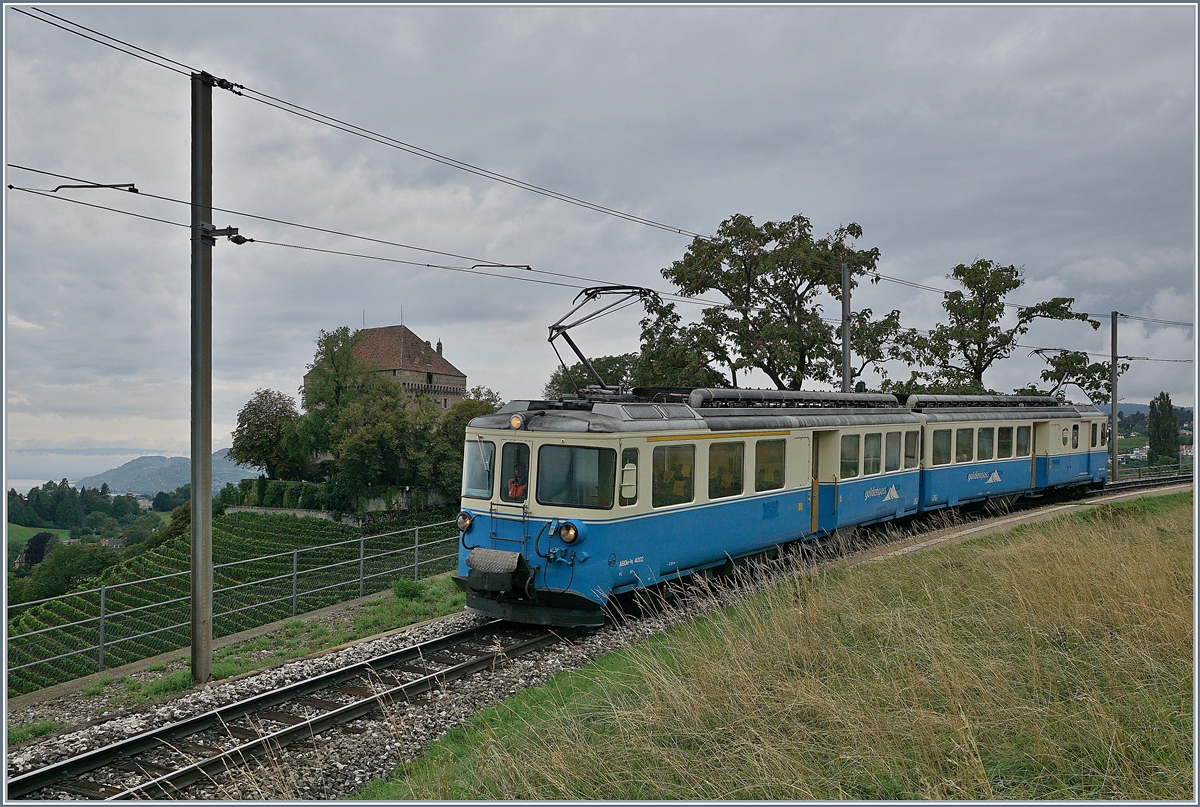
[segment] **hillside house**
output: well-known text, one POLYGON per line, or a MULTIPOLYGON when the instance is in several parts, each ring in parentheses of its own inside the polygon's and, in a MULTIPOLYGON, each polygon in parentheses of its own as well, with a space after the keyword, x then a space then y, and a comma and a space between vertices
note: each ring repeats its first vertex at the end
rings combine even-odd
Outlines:
MULTIPOLYGON (((377 369, 384 376, 403 386, 406 391, 430 397, 443 411, 462 401, 466 393, 466 376, 443 357, 441 340, 434 347, 403 325, 362 329, 354 351, 356 356, 377 369)), ((304 380, 307 386, 308 377, 307 373, 304 380)))

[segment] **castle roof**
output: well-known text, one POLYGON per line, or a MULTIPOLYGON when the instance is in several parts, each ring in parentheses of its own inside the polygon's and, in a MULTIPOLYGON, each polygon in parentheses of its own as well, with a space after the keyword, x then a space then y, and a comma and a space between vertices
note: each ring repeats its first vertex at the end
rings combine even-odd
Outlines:
POLYGON ((460 376, 465 380, 466 376, 443 357, 437 350, 406 327, 401 325, 360 329, 360 339, 354 350, 356 356, 380 370, 403 370, 460 376))

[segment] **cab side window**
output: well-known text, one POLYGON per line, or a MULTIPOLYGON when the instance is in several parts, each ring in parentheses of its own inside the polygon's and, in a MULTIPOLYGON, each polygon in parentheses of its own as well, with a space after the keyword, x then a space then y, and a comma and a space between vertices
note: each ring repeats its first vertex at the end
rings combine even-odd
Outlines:
POLYGON ((1080 429, 1078 424, 1074 424, 1072 427, 1071 444, 1071 449, 1079 449, 1079 433, 1080 429))
POLYGON ((1090 447, 1097 447, 1098 441, 1098 424, 1094 422, 1091 424, 1090 435, 1090 447))
POLYGON ((695 461, 695 445, 690 445, 655 446, 652 457, 653 468, 652 505, 658 507, 690 502, 694 499, 694 485, 693 472, 695 461))
POLYGON ((627 506, 635 504, 637 500, 637 479, 639 456, 638 448, 625 448, 622 452, 620 478, 617 483, 621 489, 619 500, 620 505, 627 506), (633 467, 632 474, 632 496, 627 498, 624 494, 627 490, 624 484, 625 478, 625 471, 631 464, 633 467))

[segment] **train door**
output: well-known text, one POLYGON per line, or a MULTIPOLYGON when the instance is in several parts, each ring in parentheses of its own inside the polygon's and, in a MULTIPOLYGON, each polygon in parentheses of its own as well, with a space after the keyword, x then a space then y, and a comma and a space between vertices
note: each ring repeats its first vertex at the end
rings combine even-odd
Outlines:
POLYGON ((1051 441, 1052 424, 1048 422, 1035 422, 1033 426, 1031 452, 1031 487, 1035 489, 1045 487, 1050 464, 1051 441))
POLYGON ((621 508, 634 507, 638 504, 642 472, 641 463, 642 459, 641 454, 645 444, 636 444, 620 441, 620 459, 617 471, 618 503, 621 508))
MULTIPOLYGON (((810 525, 806 532, 811 533, 815 528, 811 525, 815 519, 816 487, 813 483, 814 475, 814 458, 810 435, 804 435, 796 438, 794 442, 796 447, 794 454, 796 458, 794 471, 789 471, 790 486, 801 489, 808 487, 810 491, 808 507, 810 511, 810 525)), ((800 507, 805 506, 802 494, 800 500, 800 507)))
POLYGON ((812 465, 812 475, 813 499, 811 523, 811 532, 831 532, 836 528, 837 518, 837 493, 840 450, 840 432, 835 430, 813 432, 812 465))

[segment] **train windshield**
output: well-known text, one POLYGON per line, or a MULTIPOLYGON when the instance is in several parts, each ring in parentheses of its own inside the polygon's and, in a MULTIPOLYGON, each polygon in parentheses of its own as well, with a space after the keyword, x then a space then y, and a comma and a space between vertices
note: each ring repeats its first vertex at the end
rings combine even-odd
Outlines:
POLYGON ((609 509, 613 505, 615 485, 616 453, 615 449, 546 445, 539 448, 537 474, 537 501, 542 504, 589 508, 609 509))
POLYGON ((495 443, 478 439, 468 439, 465 445, 462 496, 470 498, 490 499, 492 495, 495 460, 495 443))

